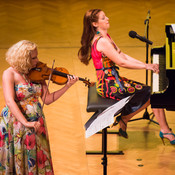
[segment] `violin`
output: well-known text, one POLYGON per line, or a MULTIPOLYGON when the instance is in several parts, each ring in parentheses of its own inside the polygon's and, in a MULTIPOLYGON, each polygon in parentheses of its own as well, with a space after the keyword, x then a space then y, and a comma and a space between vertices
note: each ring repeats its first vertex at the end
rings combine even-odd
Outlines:
MULTIPOLYGON (((39 62, 38 62, 35 68, 32 68, 27 75, 28 77, 32 82, 39 83, 43 82, 45 80, 49 80, 50 78, 53 83, 59 84, 57 85, 62 85, 66 84, 68 80, 67 76, 74 76, 70 74, 69 74, 68 70, 62 67, 57 67, 53 69, 49 68, 45 63, 39 62), (51 75, 51 78, 50 77, 51 75)), ((81 82, 82 80, 84 84, 85 83, 86 86, 91 87, 89 86, 94 86, 95 83, 93 82, 89 83, 91 82, 85 78, 78 77, 81 82)))

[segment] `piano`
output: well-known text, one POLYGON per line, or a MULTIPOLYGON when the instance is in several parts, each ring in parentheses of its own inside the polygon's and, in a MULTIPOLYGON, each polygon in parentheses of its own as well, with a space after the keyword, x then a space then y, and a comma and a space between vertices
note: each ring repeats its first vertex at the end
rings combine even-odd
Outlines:
POLYGON ((164 108, 169 111, 175 111, 175 24, 166 24, 165 26, 166 38, 166 42, 165 46, 159 47, 155 47, 151 49, 151 53, 152 63, 158 63, 159 65, 160 73, 158 74, 153 73, 152 76, 152 94, 150 99, 151 107, 154 108, 164 108))

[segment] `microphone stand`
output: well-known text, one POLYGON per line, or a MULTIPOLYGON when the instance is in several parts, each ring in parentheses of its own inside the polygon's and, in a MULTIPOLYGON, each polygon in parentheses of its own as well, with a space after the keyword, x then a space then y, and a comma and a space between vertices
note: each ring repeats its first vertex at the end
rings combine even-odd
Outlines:
MULTIPOLYGON (((149 36, 149 19, 151 18, 150 15, 150 11, 149 9, 148 14, 146 20, 144 21, 145 27, 145 35, 144 35, 148 40, 149 36)), ((150 44, 146 43, 146 64, 148 64, 148 57, 149 45, 150 44)), ((148 85, 148 70, 146 70, 146 85, 148 85)))
MULTIPOLYGON (((154 116, 153 111, 150 115, 148 112, 147 108, 146 108, 142 118, 135 119, 128 121, 131 122, 129 121, 134 121, 142 119, 146 119, 150 121, 149 123, 151 122, 155 123, 159 125, 156 121, 153 120, 154 116), (152 117, 150 120, 150 116, 152 115, 152 117)), ((147 37, 145 38, 149 40, 149 19, 151 19, 150 14, 150 10, 148 10, 148 12, 145 22, 144 20, 145 28, 145 35, 143 36, 147 37)), ((148 64, 148 59, 149 45, 150 44, 146 43, 146 64, 148 64)), ((148 70, 146 70, 146 85, 148 85, 148 70)))

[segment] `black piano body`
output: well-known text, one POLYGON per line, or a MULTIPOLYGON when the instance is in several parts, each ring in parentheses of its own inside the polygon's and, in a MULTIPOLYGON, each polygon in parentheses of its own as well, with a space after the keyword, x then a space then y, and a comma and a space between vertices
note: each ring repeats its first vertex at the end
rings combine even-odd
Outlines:
POLYGON ((166 24, 165 28, 166 34, 166 43, 164 47, 154 48, 151 51, 152 62, 155 63, 154 58, 159 59, 159 65, 160 73, 158 78, 157 79, 157 75, 153 75, 152 78, 152 87, 154 87, 150 100, 151 106, 153 108, 164 108, 167 110, 171 111, 175 111, 175 24, 166 24))

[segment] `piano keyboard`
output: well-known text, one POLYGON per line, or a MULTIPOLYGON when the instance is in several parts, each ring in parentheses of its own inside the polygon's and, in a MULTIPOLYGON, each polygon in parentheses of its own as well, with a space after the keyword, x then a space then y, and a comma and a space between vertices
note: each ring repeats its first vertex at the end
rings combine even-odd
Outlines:
POLYGON ((154 92, 155 93, 151 94, 150 101, 152 109, 153 108, 164 108, 169 111, 175 111, 175 61, 175 25, 170 24, 166 24, 165 28, 166 34, 166 43, 164 47, 155 47, 151 49, 151 53, 152 63, 159 63, 159 71, 160 71, 159 75, 153 75, 153 73, 151 77, 152 79, 151 84, 154 92), (166 50, 166 54, 165 56, 165 52, 166 50))
POLYGON ((163 47, 159 48, 153 48, 151 51, 152 59, 152 63, 160 64, 159 65, 159 74, 156 73, 152 73, 152 93, 160 92, 165 90, 167 88, 168 84, 168 80, 166 76, 166 65, 165 60, 166 62, 165 57, 165 48, 163 47))
MULTIPOLYGON (((159 92, 159 74, 153 72, 152 77, 153 81, 152 86, 152 92, 154 93, 155 92, 159 92)), ((159 64, 159 55, 158 54, 154 54, 153 57, 153 64, 159 64)))

